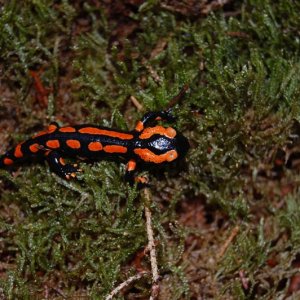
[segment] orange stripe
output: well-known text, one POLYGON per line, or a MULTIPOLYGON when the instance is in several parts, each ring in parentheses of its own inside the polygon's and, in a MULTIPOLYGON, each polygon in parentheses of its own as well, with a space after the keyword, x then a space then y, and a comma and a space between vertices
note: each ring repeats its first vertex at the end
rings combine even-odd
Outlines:
POLYGON ((23 153, 21 149, 21 147, 22 143, 21 143, 17 145, 14 152, 14 156, 17 158, 19 158, 23 157, 23 153))
POLYGON ((53 124, 50 124, 48 127, 48 131, 49 133, 53 132, 58 128, 57 125, 53 124))
POLYGON ((167 127, 169 128, 166 128, 165 133, 166 136, 170 138, 174 138, 175 137, 177 133, 175 129, 171 127, 167 127))
POLYGON ((65 164, 65 162, 63 158, 62 157, 60 158, 59 159, 60 164, 64 166, 65 164))
POLYGON ((63 127, 58 130, 61 132, 76 132, 75 128, 71 127, 63 127))
POLYGON ((44 135, 48 134, 48 131, 42 131, 36 134, 37 135, 32 136, 33 139, 38 137, 44 135))
POLYGON ((40 136, 41 136, 54 132, 57 128, 58 127, 53 124, 52 124, 50 125, 49 125, 47 130, 42 131, 33 136, 32 137, 32 138, 36 138, 40 136))
POLYGON ((34 144, 33 144, 29 146, 29 150, 33 153, 35 153, 39 151, 39 149, 40 145, 36 143, 34 144))
POLYGON ((139 132, 140 132, 144 129, 144 125, 142 121, 139 121, 136 125, 135 130, 139 132))
POLYGON ((115 145, 108 145, 103 148, 105 152, 110 153, 125 153, 127 152, 127 148, 123 146, 115 145))
POLYGON ((127 165, 127 171, 134 171, 136 167, 136 162, 134 160, 130 160, 127 165))
POLYGON ((67 139, 66 143, 70 148, 75 149, 79 149, 81 146, 80 142, 77 140, 70 140, 72 139, 68 140, 67 139))
POLYGON ((50 148, 56 149, 60 147, 60 145, 59 140, 50 140, 46 142, 46 146, 50 148))
POLYGON ((174 138, 176 135, 176 130, 170 127, 166 128, 161 126, 157 126, 153 127, 150 127, 145 129, 139 137, 139 138, 143 139, 147 139, 151 137, 152 135, 156 134, 163 135, 169 138, 174 138))
POLYGON ((158 155, 155 154, 151 151, 147 149, 138 148, 133 151, 140 157, 140 158, 146 162, 160 163, 165 162, 169 162, 175 160, 178 156, 178 154, 176 150, 171 150, 165 153, 158 155))
POLYGON ((112 137, 116 137, 122 139, 132 139, 133 137, 133 135, 125 133, 117 132, 118 131, 113 131, 102 129, 97 128, 93 127, 85 127, 78 130, 80 133, 84 133, 98 135, 104 135, 112 137))
POLYGON ((8 158, 4 158, 3 162, 5 165, 9 165, 13 164, 14 161, 13 160, 8 158))
POLYGON ((49 150, 47 151, 46 151, 44 155, 47 156, 53 151, 49 150))
POLYGON ((99 151, 103 149, 102 144, 99 142, 91 142, 90 144, 89 142, 88 149, 91 151, 99 151))

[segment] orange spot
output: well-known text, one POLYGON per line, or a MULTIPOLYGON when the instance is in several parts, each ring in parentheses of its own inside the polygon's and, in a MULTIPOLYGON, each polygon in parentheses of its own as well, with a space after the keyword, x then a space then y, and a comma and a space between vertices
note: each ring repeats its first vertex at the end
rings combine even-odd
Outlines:
POLYGON ((165 132, 165 135, 170 138, 174 138, 175 137, 177 133, 176 134, 176 130, 171 127, 168 127, 165 132))
POLYGON ((48 131, 42 131, 36 134, 37 135, 32 136, 33 139, 38 137, 44 135, 48 134, 48 131))
POLYGON ((99 142, 91 142, 90 144, 89 142, 88 149, 91 151, 99 151, 103 149, 102 144, 99 142))
POLYGON ((136 126, 135 129, 136 131, 140 132, 144 129, 144 125, 142 121, 139 121, 136 126))
POLYGON ((166 153, 167 161, 170 162, 174 160, 178 157, 178 154, 176 150, 171 150, 166 153))
POLYGON ((115 145, 108 145, 103 148, 105 152, 110 153, 125 153, 127 152, 127 148, 123 146, 115 145))
POLYGON ((33 153, 35 153, 39 151, 40 145, 36 143, 34 144, 33 144, 29 146, 29 150, 33 153))
POLYGON ((58 130, 61 132, 76 132, 75 128, 71 127, 63 127, 58 130))
POLYGON ((58 128, 56 124, 50 124, 48 127, 48 132, 50 132, 50 133, 55 131, 56 129, 57 131, 57 127, 58 128))
POLYGON ((80 142, 78 140, 74 140, 70 139, 71 140, 67 140, 66 143, 70 148, 75 149, 79 149, 81 146, 80 142))
POLYGON ((53 132, 58 128, 57 125, 54 124, 50 124, 48 127, 48 133, 52 133, 53 132))
POLYGON ((140 157, 140 158, 146 162, 161 163, 166 162, 170 162, 174 160, 178 157, 178 154, 176 150, 171 150, 165 153, 158 155, 147 149, 138 148, 133 151, 140 157))
POLYGON ((65 162, 63 158, 59 158, 59 160, 60 164, 64 166, 65 164, 65 162))
POLYGON ((166 128, 161 126, 156 126, 154 127, 150 127, 145 129, 139 137, 142 139, 147 139, 156 134, 163 135, 169 138, 174 138, 176 135, 176 130, 170 127, 166 128))
POLYGON ((14 155, 16 158, 20 158, 23 157, 23 153, 21 149, 21 145, 23 144, 18 144, 15 149, 14 154, 14 155))
POLYGON ((50 124, 48 127, 48 129, 40 132, 33 136, 32 137, 32 138, 36 138, 40 136, 41 136, 54 132, 57 128, 57 126, 53 124, 50 124))
POLYGON ((13 164, 14 161, 13 160, 8 158, 4 158, 3 162, 5 165, 9 165, 13 164))
POLYGON ((46 146, 53 149, 56 149, 60 147, 60 144, 58 140, 50 140, 46 142, 46 146))
POLYGON ((125 133, 120 132, 101 129, 93 127, 85 127, 78 130, 80 133, 84 133, 98 135, 104 135, 112 137, 116 137, 122 139, 132 139, 133 137, 133 135, 125 133))
POLYGON ((127 165, 127 171, 134 171, 136 167, 136 162, 134 160, 130 160, 127 165))

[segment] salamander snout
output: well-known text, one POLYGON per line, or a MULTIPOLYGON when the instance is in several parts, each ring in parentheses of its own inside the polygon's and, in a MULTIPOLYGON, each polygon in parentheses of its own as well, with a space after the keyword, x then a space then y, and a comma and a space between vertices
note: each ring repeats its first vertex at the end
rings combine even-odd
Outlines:
POLYGON ((187 153, 190 147, 189 143, 186 137, 181 134, 182 133, 177 132, 177 134, 174 138, 173 145, 174 145, 174 149, 176 150, 178 154, 178 158, 180 159, 184 157, 187 153))

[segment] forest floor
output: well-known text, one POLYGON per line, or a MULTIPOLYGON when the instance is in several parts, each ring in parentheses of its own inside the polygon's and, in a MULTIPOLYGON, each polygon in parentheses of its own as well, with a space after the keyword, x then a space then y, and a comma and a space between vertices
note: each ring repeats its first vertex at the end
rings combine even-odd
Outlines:
POLYGON ((143 196, 144 191, 130 186, 124 179, 125 165, 114 161, 79 162, 83 171, 76 180, 66 181, 54 175, 44 161, 19 165, 11 170, 0 170, 0 299, 111 299, 115 290, 114 299, 147 299, 151 296, 158 299, 297 299, 300 295, 300 191, 299 187, 300 105, 300 5, 298 1, 282 0, 215 1, 195 0, 55 1, 40 0, 18 1, 0 1, 0 154, 44 128, 53 120, 61 125, 91 123, 130 131, 145 112, 166 109, 184 86, 189 87, 185 97, 174 103, 175 127, 187 137, 191 147, 184 161, 173 168, 142 170, 150 179, 150 199, 143 196), (149 236, 145 216, 145 207, 150 211, 159 276, 157 295, 153 295, 153 268, 147 248, 149 236), (114 289, 125 282, 125 287, 118 292, 114 289))

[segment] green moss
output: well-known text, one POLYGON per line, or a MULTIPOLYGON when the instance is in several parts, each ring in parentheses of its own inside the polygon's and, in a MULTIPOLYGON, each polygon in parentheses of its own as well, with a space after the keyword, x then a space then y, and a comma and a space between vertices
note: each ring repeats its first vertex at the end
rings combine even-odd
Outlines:
MULTIPOLYGON (((298 245, 298 192, 292 189, 286 196, 282 191, 286 185, 297 187, 296 170, 285 171, 279 181, 270 176, 276 151, 286 144, 294 119, 299 120, 300 74, 299 45, 300 7, 296 1, 245 1, 233 4, 206 16, 188 17, 162 7, 160 1, 147 1, 139 7, 126 6, 130 13, 107 6, 77 2, 36 0, 23 2, 7 1, 0 12, 0 42, 3 82, 0 100, 0 117, 1 136, 4 151, 8 145, 26 139, 53 119, 63 124, 91 122, 131 130, 144 111, 164 109, 185 83, 189 85, 190 91, 173 109, 178 118, 176 125, 188 138, 192 147, 179 173, 169 170, 150 173, 153 198, 152 211, 159 261, 162 297, 173 299, 190 299, 203 290, 203 298, 266 299, 285 295, 288 286, 279 283, 290 280, 298 245), (38 104, 29 73, 30 69, 42 69, 41 78, 45 86, 53 87, 47 109, 38 104), (215 258, 216 250, 222 246, 230 228, 238 222, 243 229, 232 242, 220 263, 215 258), (188 217, 182 208, 191 206, 194 200, 203 210, 188 217), (271 275, 273 269, 268 263, 269 256, 276 256, 278 273, 271 275), (143 106, 143 112, 137 111, 129 97, 134 95, 143 106), (241 269, 249 280, 249 289, 244 288, 239 277, 241 269), (194 267, 201 276, 191 275, 194 267)), ((28 299, 44 297, 46 285, 52 298, 57 297, 57 288, 68 297, 81 294, 100 300, 118 284, 136 272, 131 262, 138 251, 147 245, 143 205, 138 189, 129 187, 123 179, 124 164, 102 161, 93 164, 81 163, 83 170, 77 181, 66 182, 51 174, 45 163, 23 165, 17 172, 0 171, 0 191, 1 261, 7 264, 0 281, 5 297, 28 299)), ((149 296, 151 280, 147 278, 138 282, 128 293, 149 296)), ((147 270, 150 266, 146 256, 142 262, 147 270)))
POLYGON ((285 229, 288 230, 290 237, 290 242, 296 250, 297 245, 299 245, 300 239, 299 223, 300 221, 300 214, 298 202, 299 190, 298 190, 293 194, 291 194, 286 197, 286 208, 280 215, 279 213, 279 218, 281 226, 285 229))

